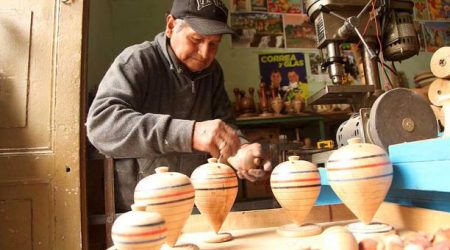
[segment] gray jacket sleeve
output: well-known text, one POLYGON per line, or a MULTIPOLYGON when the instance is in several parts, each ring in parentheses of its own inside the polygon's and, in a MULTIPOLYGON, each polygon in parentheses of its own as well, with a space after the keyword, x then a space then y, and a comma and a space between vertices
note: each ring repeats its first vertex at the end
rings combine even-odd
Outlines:
POLYGON ((117 57, 105 75, 100 84, 95 98, 89 110, 87 121, 87 134, 90 141, 100 152, 115 158, 139 158, 174 152, 192 152, 192 137, 194 121, 188 120, 173 119, 170 115, 165 115, 148 113, 142 114, 137 111, 143 101, 145 93, 150 89, 148 82, 153 72, 149 68, 148 58, 138 53, 134 50, 127 49, 117 57))

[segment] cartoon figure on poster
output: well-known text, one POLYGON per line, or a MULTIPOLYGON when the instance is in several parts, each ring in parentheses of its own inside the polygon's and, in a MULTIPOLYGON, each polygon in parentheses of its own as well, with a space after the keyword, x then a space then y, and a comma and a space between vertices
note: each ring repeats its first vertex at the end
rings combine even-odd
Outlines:
POLYGON ((450 12, 450 0, 428 0, 428 10, 432 19, 435 20, 444 20, 449 18, 450 12))
POLYGON ((267 1, 265 0, 251 0, 252 11, 265 11, 263 12, 267 11, 267 1))
POLYGON ((414 19, 417 20, 427 20, 429 19, 429 15, 427 7, 427 1, 425 0, 414 0, 414 19))
POLYGON ((245 12, 256 11, 267 12, 267 1, 265 0, 230 0, 230 11, 233 12, 245 12))
POLYGON ((283 21, 286 38, 286 48, 316 48, 316 37, 314 25, 310 22, 308 16, 304 14, 297 15, 291 14, 285 14, 283 17, 283 21))
POLYGON ((235 33, 232 37, 232 46, 235 48, 247 48, 251 47, 264 48, 284 48, 284 42, 282 16, 281 14, 253 13, 231 13, 231 26, 235 33))
POLYGON ((295 99, 304 100, 308 97, 309 91, 306 79, 307 79, 305 62, 305 58, 303 53, 285 53, 281 54, 269 54, 259 55, 259 64, 262 80, 266 85, 266 89, 277 89, 277 95, 286 101, 290 101, 295 99))
POLYGON ((268 4, 269 12, 290 13, 294 13, 298 14, 299 13, 303 13, 303 5, 301 0, 268 0, 268 4))
POLYGON ((234 12, 237 11, 249 11, 249 8, 247 7, 246 0, 231 0, 230 3, 230 11, 234 12))
POLYGON ((423 25, 423 29, 426 42, 426 48, 427 52, 433 52, 437 50, 439 48, 445 46, 449 46, 450 44, 450 26, 448 22, 424 22, 423 25))

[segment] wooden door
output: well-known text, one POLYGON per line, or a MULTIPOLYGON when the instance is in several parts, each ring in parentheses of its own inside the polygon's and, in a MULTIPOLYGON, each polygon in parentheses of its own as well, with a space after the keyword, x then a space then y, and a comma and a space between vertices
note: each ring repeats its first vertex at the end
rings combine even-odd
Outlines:
POLYGON ((83 0, 0 0, 0 249, 59 249, 81 249, 80 164, 80 75, 81 65, 83 0))

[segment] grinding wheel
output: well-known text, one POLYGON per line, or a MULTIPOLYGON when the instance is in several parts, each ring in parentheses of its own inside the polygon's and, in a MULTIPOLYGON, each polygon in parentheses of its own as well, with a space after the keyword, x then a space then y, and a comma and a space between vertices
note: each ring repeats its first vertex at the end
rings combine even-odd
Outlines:
POLYGON ((438 130, 438 126, 436 118, 429 104, 421 97, 408 89, 402 88, 398 88, 386 92, 377 99, 371 108, 369 124, 369 133, 372 140, 375 144, 386 149, 389 145, 433 138, 437 136, 438 130))

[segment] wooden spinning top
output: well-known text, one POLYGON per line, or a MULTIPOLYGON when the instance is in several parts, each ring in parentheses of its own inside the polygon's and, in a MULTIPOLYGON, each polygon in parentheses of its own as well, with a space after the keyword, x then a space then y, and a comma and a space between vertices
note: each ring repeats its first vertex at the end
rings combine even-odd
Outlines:
POLYGON ((222 234, 218 234, 221 227, 233 205, 238 191, 238 181, 235 173, 233 169, 225 164, 219 163, 216 158, 209 158, 207 164, 203 164, 195 169, 191 176, 191 180, 195 189, 195 204, 203 216, 207 218, 216 235, 210 238, 206 239, 206 242, 217 243, 228 241, 232 239, 232 235, 228 233, 222 234))
MULTIPOLYGON (((156 169, 156 173, 146 177, 137 184, 134 195, 135 207, 145 207, 145 211, 158 212, 164 218, 168 230, 168 234, 166 243, 171 247, 174 247, 184 225, 191 213, 194 203, 194 189, 189 178, 183 174, 175 172, 168 172, 168 167, 161 167, 156 169)), ((196 247, 192 246, 187 248, 195 249, 196 247)))
POLYGON ((115 249, 120 250, 142 249, 155 250, 159 250, 165 241, 167 234, 167 230, 164 219, 162 218, 160 214, 152 212, 134 211, 129 211, 118 217, 115 221, 112 228, 112 234, 111 236, 114 243, 115 249))
POLYGON ((318 234, 321 232, 321 227, 314 225, 302 225, 306 216, 308 215, 318 197, 321 188, 320 177, 320 173, 315 165, 307 161, 299 160, 299 156, 290 156, 288 161, 281 163, 275 167, 271 175, 271 187, 275 197, 282 207, 288 214, 295 225, 286 225, 280 228, 278 231, 281 235, 293 237, 302 236, 308 236, 318 234))
MULTIPOLYGON (((330 185, 336 194, 351 211, 365 224, 371 223, 373 217, 379 207, 383 201, 391 184, 393 175, 393 168, 386 152, 379 146, 373 144, 361 143, 361 138, 352 138, 348 140, 348 145, 341 148, 332 153, 328 160, 327 167, 327 173, 330 185)), ((359 232, 362 232, 361 227, 357 226, 359 232)), ((379 229, 379 223, 373 226, 379 229)))

